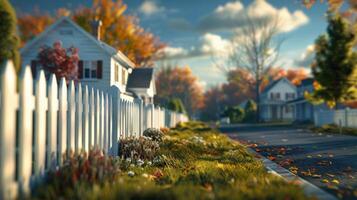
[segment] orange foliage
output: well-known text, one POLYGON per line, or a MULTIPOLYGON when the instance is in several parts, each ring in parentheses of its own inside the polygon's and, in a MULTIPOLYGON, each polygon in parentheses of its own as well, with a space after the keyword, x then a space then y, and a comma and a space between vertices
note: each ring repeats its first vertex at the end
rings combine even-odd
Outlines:
POLYGON ((22 47, 26 42, 32 39, 36 36, 43 32, 44 29, 49 25, 54 22, 54 20, 50 15, 46 14, 42 14, 38 11, 36 11, 36 12, 30 15, 31 14, 25 14, 18 17, 18 26, 22 43, 22 47))
POLYGON ((162 101, 157 103, 164 103, 163 101, 168 100, 173 98, 177 98, 181 99, 188 113, 191 115, 199 109, 203 107, 203 89, 199 83, 197 77, 193 75, 190 66, 181 67, 175 66, 177 67, 170 67, 164 68, 158 72, 156 79, 157 100, 158 99, 162 101))
MULTIPOLYGON (((227 75, 227 82, 220 87, 212 88, 205 93, 205 106, 202 110, 202 116, 204 120, 212 120, 217 119, 219 113, 227 106, 234 106, 238 105, 242 102, 249 99, 255 99, 255 85, 256 81, 254 76, 253 76, 247 71, 238 67, 237 69, 230 71, 227 75)), ((289 80, 296 85, 300 84, 301 80, 307 78, 308 74, 307 70, 302 68, 292 69, 272 68, 266 76, 262 80, 260 89, 261 91, 272 81, 276 80, 280 78, 285 77, 289 80)))
MULTIPOLYGON (((136 17, 128 15, 123 15, 127 8, 127 6, 120 0, 113 1, 111 0, 95 0, 92 7, 82 7, 74 11, 72 15, 73 20, 86 30, 90 32, 90 25, 91 21, 100 19, 102 22, 101 32, 102 38, 100 39, 117 49, 122 51, 131 60, 139 66, 151 66, 155 57, 156 52, 165 46, 151 33, 146 31, 138 25, 138 20, 136 17)), ((37 12, 33 15, 26 14, 26 15, 19 16, 19 29, 21 33, 22 41, 27 41, 40 33, 57 18, 64 15, 69 15, 72 13, 65 9, 58 9, 56 16, 44 15, 37 12)))

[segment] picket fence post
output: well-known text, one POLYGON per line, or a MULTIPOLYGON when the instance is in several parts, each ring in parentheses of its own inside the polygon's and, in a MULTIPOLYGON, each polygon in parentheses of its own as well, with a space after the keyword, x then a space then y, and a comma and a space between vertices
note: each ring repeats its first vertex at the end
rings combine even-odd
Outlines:
POLYGON ((69 84, 68 92, 67 96, 68 100, 68 108, 67 115, 68 113, 67 120, 67 154, 68 156, 71 152, 71 151, 75 150, 75 114, 76 110, 75 101, 75 87, 73 79, 69 84))
POLYGON ((76 102, 75 125, 75 152, 78 153, 79 153, 82 147, 82 125, 83 127, 82 120, 83 105, 82 100, 82 88, 80 83, 78 83, 76 89, 77 87, 75 94, 76 98, 76 102))
POLYGON ((13 64, 11 61, 6 61, 4 66, 1 67, 0 78, 0 132, 0 199, 13 199, 16 197, 17 185, 15 181, 15 176, 16 160, 15 162, 16 129, 15 123, 16 121, 16 110, 18 106, 18 97, 16 93, 16 76, 13 64))
POLYGON ((89 142, 89 95, 88 86, 86 85, 84 86, 83 97, 83 111, 82 115, 83 125, 83 130, 82 141, 79 141, 83 143, 82 144, 83 150, 87 152, 88 151, 90 147, 89 142))
POLYGON ((42 69, 37 75, 37 79, 35 83, 35 104, 34 127, 34 171, 37 176, 44 173, 45 166, 46 150, 46 123, 44 123, 46 120, 46 112, 48 108, 46 93, 46 82, 45 75, 42 69))
POLYGON ((67 148, 66 146, 67 140, 66 142, 67 129, 66 124, 67 126, 67 89, 66 82, 65 78, 61 78, 59 90, 59 113, 58 124, 59 122, 58 131, 58 140, 59 138, 58 144, 59 144, 58 148, 58 152, 57 157, 58 155, 58 162, 61 166, 63 161, 62 157, 65 152, 67 148))
POLYGON ((55 167, 57 163, 56 153, 57 151, 57 122, 58 100, 58 90, 56 76, 52 74, 49 81, 48 90, 48 113, 47 118, 48 116, 47 122, 48 120, 47 129, 47 151, 46 149, 47 155, 46 153, 47 164, 46 168, 53 167, 55 167))
POLYGON ((113 156, 117 156, 118 154, 118 147, 119 149, 118 142, 120 133, 121 123, 121 111, 120 113, 121 107, 121 100, 120 91, 118 87, 114 86, 113 85, 110 89, 111 94, 112 110, 112 146, 111 144, 112 148, 111 153, 113 156))
POLYGON ((34 101, 32 93, 33 87, 33 82, 30 68, 27 65, 22 71, 19 79, 20 81, 20 87, 19 100, 20 98, 19 107, 19 120, 18 143, 18 166, 17 175, 20 185, 20 194, 23 195, 27 194, 29 191, 29 184, 32 171, 32 116, 33 118, 32 112, 34 108, 34 101))

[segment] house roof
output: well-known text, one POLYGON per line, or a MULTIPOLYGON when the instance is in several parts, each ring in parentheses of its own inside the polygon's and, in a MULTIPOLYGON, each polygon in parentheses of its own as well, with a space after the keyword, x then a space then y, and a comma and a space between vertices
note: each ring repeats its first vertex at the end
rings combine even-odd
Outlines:
POLYGON ((307 102, 307 101, 304 97, 300 97, 298 98, 287 102, 287 104, 294 104, 307 102))
POLYGON ((306 78, 302 80, 299 86, 299 87, 304 86, 312 85, 314 81, 314 79, 312 78, 306 78))
POLYGON ((128 79, 127 86, 129 88, 150 88, 151 83, 153 79, 154 71, 154 69, 152 68, 134 68, 128 79))
POLYGON ((134 68, 135 64, 120 51, 101 41, 96 39, 96 38, 82 28, 74 22, 68 17, 64 16, 66 17, 62 17, 46 29, 38 36, 29 42, 20 50, 21 54, 27 50, 34 44, 37 42, 47 34, 58 26, 61 22, 65 21, 69 23, 80 32, 84 34, 86 36, 92 41, 106 53, 108 54, 121 64, 127 68, 134 68))
POLYGON ((272 82, 267 86, 265 88, 262 93, 266 93, 267 92, 270 90, 280 82, 283 81, 287 82, 288 84, 295 88, 295 87, 286 77, 282 77, 284 78, 281 78, 272 82))

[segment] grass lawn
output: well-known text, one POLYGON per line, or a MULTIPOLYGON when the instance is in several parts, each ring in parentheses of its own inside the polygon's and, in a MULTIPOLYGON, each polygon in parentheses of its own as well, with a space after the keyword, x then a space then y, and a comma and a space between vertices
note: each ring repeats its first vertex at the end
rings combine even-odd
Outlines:
POLYGON ((342 132, 340 129, 337 125, 331 124, 327 124, 329 125, 324 125, 320 127, 314 127, 308 128, 312 131, 316 133, 325 133, 336 134, 340 134, 341 131, 342 133, 343 134, 348 135, 357 136, 357 128, 342 127, 342 132))
POLYGON ((181 199, 189 200, 196 199, 307 199, 300 187, 294 183, 288 183, 276 176, 267 173, 262 163, 246 151, 245 147, 201 123, 195 122, 180 124, 175 128, 166 131, 164 138, 160 145, 160 149, 153 161, 145 161, 134 164, 129 160, 102 156, 95 162, 91 162, 87 168, 93 168, 101 173, 102 177, 89 178, 85 170, 79 170, 78 166, 89 161, 84 159, 83 155, 78 157, 79 161, 71 166, 64 166, 57 171, 49 174, 46 182, 33 191, 32 199, 57 199, 61 197, 65 199, 181 199), (103 163, 98 168, 96 163, 103 163))

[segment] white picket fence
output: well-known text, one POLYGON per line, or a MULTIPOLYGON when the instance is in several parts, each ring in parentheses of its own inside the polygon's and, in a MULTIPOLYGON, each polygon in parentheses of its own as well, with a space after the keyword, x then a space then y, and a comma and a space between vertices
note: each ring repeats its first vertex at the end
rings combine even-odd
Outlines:
POLYGON ((33 80, 30 67, 24 67, 21 75, 17 78, 12 62, 8 61, 2 68, 0 72, 0 199, 11 199, 19 195, 29 193, 30 181, 39 177, 52 166, 60 166, 62 162, 62 155, 71 151, 78 152, 82 150, 88 151, 92 146, 97 146, 107 153, 114 156, 118 155, 118 142, 122 137, 135 136, 140 136, 145 129, 151 127, 157 128, 173 126, 177 123, 189 120, 185 115, 173 112, 156 107, 152 104, 144 105, 142 100, 120 93, 119 89, 114 86, 108 91, 102 91, 79 84, 75 85, 72 80, 67 86, 65 79, 61 79, 58 86, 55 75, 52 75, 47 83, 43 70, 37 75, 37 79, 33 80))
POLYGON ((331 110, 325 110, 315 111, 315 118, 314 120, 315 126, 320 126, 328 124, 335 124, 344 127, 350 127, 357 128, 357 109, 353 109, 345 108, 347 109, 331 110))

